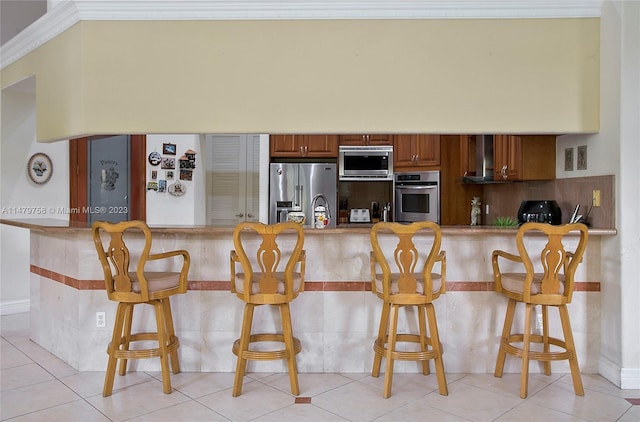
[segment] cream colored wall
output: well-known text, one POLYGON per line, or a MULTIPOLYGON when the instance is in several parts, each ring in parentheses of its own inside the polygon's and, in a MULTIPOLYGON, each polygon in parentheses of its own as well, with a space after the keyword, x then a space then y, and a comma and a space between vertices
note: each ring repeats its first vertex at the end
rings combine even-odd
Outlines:
POLYGON ((38 140, 52 140, 86 134, 125 133, 237 133, 310 132, 453 132, 567 133, 596 132, 599 128, 599 18, 576 19, 428 20, 188 21, 83 21, 2 71, 3 85, 33 72, 37 76, 38 120, 38 140))

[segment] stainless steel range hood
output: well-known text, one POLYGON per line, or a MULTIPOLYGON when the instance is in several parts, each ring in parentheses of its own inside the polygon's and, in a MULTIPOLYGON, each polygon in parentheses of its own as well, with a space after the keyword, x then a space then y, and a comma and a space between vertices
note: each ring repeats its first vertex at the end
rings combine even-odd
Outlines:
POLYGON ((473 141, 475 141, 475 159, 476 167, 475 175, 466 175, 462 178, 464 183, 493 183, 494 166, 493 159, 493 135, 473 135, 473 141))

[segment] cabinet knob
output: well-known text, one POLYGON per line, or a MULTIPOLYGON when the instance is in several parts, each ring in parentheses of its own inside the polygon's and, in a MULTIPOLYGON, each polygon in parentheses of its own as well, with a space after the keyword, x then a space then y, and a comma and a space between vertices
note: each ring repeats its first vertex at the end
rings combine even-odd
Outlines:
POLYGON ((503 178, 503 179, 507 179, 508 176, 507 173, 508 166, 507 165, 503 165, 501 169, 501 174, 503 178))

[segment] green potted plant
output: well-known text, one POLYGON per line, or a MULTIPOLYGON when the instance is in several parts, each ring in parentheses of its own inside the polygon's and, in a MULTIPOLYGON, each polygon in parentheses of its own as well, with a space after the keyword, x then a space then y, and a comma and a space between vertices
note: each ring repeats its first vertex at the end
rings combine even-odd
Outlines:
POLYGON ((494 220, 492 224, 493 226, 501 228, 513 228, 518 227, 518 220, 512 217, 508 216, 499 216, 494 219, 494 220))

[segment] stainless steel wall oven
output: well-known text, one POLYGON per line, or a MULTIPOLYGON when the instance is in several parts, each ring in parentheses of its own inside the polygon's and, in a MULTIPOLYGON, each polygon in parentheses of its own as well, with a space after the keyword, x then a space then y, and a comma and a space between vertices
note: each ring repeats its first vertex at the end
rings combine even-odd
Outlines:
POLYGON ((439 171, 428 171, 424 172, 395 173, 394 182, 395 186, 394 191, 394 220, 398 222, 432 221, 439 224, 440 220, 440 196, 439 187, 440 175, 439 171))

